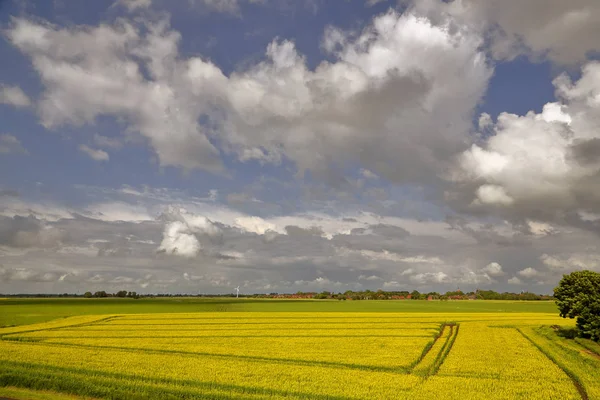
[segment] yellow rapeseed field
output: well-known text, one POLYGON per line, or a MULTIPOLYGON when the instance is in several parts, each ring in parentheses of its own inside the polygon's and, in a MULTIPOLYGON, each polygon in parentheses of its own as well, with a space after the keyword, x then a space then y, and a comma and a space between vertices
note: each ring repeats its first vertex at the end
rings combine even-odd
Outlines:
POLYGON ((570 323, 550 314, 522 314, 470 313, 466 314, 368 313, 227 313, 124 315, 73 317, 48 323, 0 329, 0 385, 43 389, 98 398, 127 399, 203 398, 210 399, 434 399, 591 399, 600 394, 599 385, 593 374, 600 376, 600 359, 589 355, 576 358, 582 347, 575 342, 565 344, 553 339, 551 325, 570 323))

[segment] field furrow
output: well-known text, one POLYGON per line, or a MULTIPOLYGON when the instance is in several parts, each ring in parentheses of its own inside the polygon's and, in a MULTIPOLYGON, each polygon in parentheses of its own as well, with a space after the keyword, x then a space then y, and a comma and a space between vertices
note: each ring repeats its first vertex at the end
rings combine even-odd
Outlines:
POLYGON ((556 399, 589 400, 600 394, 592 376, 600 363, 589 348, 595 349, 594 345, 586 343, 587 348, 575 341, 567 343, 550 341, 548 330, 539 330, 542 325, 557 322, 555 317, 540 315, 500 315, 497 319, 488 314, 468 314, 336 313, 191 313, 187 314, 116 315, 67 319, 31 326, 0 329, 0 385, 39 389, 97 398, 126 399, 335 399, 342 400, 399 398, 453 400, 518 398, 540 400, 556 399), (584 354, 584 364, 571 365, 574 354, 584 354), (587 394, 583 395, 573 383, 575 375, 587 394))

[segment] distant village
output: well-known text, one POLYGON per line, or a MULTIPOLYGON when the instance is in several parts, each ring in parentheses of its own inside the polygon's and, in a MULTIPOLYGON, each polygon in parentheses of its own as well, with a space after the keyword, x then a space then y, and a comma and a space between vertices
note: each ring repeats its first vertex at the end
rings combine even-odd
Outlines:
POLYGON ((387 291, 381 290, 373 291, 369 290, 361 291, 329 292, 331 291, 313 292, 255 294, 233 293, 219 294, 170 294, 166 293, 154 294, 142 294, 123 290, 113 293, 104 291, 88 292, 81 294, 0 294, 0 297, 40 297, 45 298, 66 297, 101 298, 131 298, 135 299, 144 298, 169 297, 186 297, 221 298, 226 297, 277 299, 310 299, 354 301, 363 300, 421 300, 436 301, 459 300, 550 300, 554 298, 550 295, 543 295, 527 292, 516 293, 506 292, 501 293, 490 290, 479 290, 464 293, 459 289, 441 294, 437 292, 420 293, 419 291, 387 291))
POLYGON ((541 295, 529 292, 513 293, 508 292, 500 293, 490 290, 479 290, 464 293, 460 290, 450 291, 443 294, 436 292, 421 293, 416 290, 411 292, 407 291, 385 291, 381 290, 373 291, 368 290, 364 291, 347 291, 343 293, 338 293, 326 291, 320 292, 299 292, 292 294, 282 294, 278 293, 262 294, 257 294, 243 297, 286 299, 326 299, 349 300, 427 300, 431 301, 438 300, 542 300, 551 300, 553 297, 549 295, 541 295))

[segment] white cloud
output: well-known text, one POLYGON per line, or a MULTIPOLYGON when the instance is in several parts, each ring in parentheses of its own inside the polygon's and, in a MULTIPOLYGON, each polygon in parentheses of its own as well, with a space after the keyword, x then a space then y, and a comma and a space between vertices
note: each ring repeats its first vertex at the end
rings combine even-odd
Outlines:
POLYGON ((235 225, 241 229, 247 232, 252 232, 257 234, 262 235, 270 231, 275 232, 282 234, 285 234, 285 230, 281 229, 280 231, 274 224, 267 221, 259 217, 255 216, 246 216, 242 217, 235 218, 235 225))
POLYGON ((0 154, 28 154, 27 150, 23 147, 21 143, 15 136, 8 134, 0 134, 0 154))
POLYGON ((534 57, 547 57, 558 63, 569 64, 585 61, 587 53, 600 51, 600 43, 596 40, 600 35, 600 4, 595 0, 574 0, 570 1, 556 0, 504 0, 500 2, 493 0, 457 0, 450 2, 435 0, 413 0, 417 7, 433 18, 449 13, 455 17, 460 24, 467 24, 486 32, 490 39, 491 53, 498 59, 512 59, 520 54, 528 54, 534 57))
POLYGON ((461 147, 464 135, 469 129, 472 110, 485 90, 491 72, 479 50, 481 39, 466 32, 451 34, 442 23, 438 26, 409 12, 402 15, 390 12, 376 18, 359 36, 331 28, 325 34, 323 46, 335 59, 334 63, 323 62, 313 71, 308 70, 304 58, 290 41, 272 42, 267 49, 267 60, 243 72, 233 74, 229 80, 228 100, 232 111, 227 121, 227 138, 235 152, 240 156, 248 149, 261 147, 261 155, 283 154, 295 162, 300 171, 309 170, 321 172, 331 164, 360 158, 366 170, 396 181, 434 174, 434 169, 450 157, 451 149, 461 147))
POLYGON ((200 243, 193 233, 193 231, 189 226, 184 223, 179 221, 176 221, 168 224, 165 228, 162 241, 158 249, 167 253, 187 257, 194 257, 199 254, 201 247, 200 243))
POLYGON ((383 283, 382 287, 383 289, 392 290, 397 290, 404 286, 397 281, 393 280, 391 281, 387 281, 383 283))
POLYGON ((68 219, 73 218, 72 211, 65 207, 56 204, 31 202, 20 199, 3 198, 2 202, 0 204, 0 215, 9 217, 20 216, 27 216, 31 215, 39 219, 42 219, 48 221, 56 221, 60 219, 68 219))
MULTIPOLYGON (((548 214, 570 211, 591 212, 597 210, 600 190, 593 182, 600 165, 600 100, 597 95, 600 85, 600 62, 590 62, 584 66, 580 80, 574 83, 564 74, 553 81, 560 101, 546 104, 541 113, 530 112, 523 116, 505 113, 500 114, 493 128, 493 134, 480 144, 475 144, 463 154, 460 160, 460 169, 455 172, 453 179, 460 182, 470 182, 477 185, 473 207, 496 207, 522 215, 544 212, 548 214)), ((547 222, 538 220, 537 224, 547 222)))
POLYGON ((149 8, 152 4, 152 0, 118 0, 113 4, 122 6, 126 8, 131 12, 140 9, 149 8))
POLYGON ((385 250, 381 251, 363 250, 339 249, 339 253, 342 254, 354 253, 370 260, 381 261, 385 261, 402 262, 410 264, 441 264, 444 262, 438 257, 427 257, 422 255, 414 256, 403 256, 400 254, 385 250))
POLYGON ((198 281, 203 280, 206 278, 202 275, 198 276, 196 275, 190 274, 186 272, 183 274, 183 278, 188 281, 198 281))
POLYGON ((26 282, 53 282, 59 280, 59 276, 55 273, 51 272, 41 272, 37 271, 27 268, 5 268, 0 265, 0 282, 4 281, 7 282, 23 281, 26 282))
POLYGON ((381 277, 374 275, 370 275, 368 276, 364 275, 360 275, 358 278, 358 280, 374 281, 378 281, 383 280, 381 277))
MULTIPOLYGON (((213 171, 220 170, 220 162, 217 157, 217 151, 207 138, 197 121, 204 110, 204 99, 193 97, 188 88, 190 84, 186 78, 187 62, 177 62, 179 33, 169 30, 166 21, 146 24, 146 33, 142 34, 138 26, 120 19, 113 25, 61 28, 17 18, 8 33, 9 40, 18 48, 30 57, 46 89, 40 100, 39 110, 42 123, 49 128, 55 128, 65 124, 80 125, 94 122, 97 117, 108 115, 122 118, 128 125, 128 132, 139 132, 157 152, 161 164, 182 166, 186 168, 203 168, 213 171), (145 79, 141 71, 142 66, 151 76, 151 80, 145 79)), ((205 66, 205 71, 217 70, 212 64, 199 62, 205 66)), ((208 84, 202 94, 209 99, 208 84)))
POLYGON ((578 253, 558 254, 551 255, 544 253, 540 258, 543 264, 553 271, 561 273, 566 273, 583 269, 599 271, 600 269, 600 254, 591 252, 586 252, 584 253, 578 253))
POLYGON ((84 214, 89 217, 105 221, 113 222, 122 221, 133 222, 152 221, 156 218, 150 215, 146 207, 122 202, 111 202, 107 203, 100 203, 87 206, 84 214))
POLYGON ((378 179, 378 176, 372 172, 367 169, 364 169, 364 168, 360 170, 360 173, 364 178, 369 179, 378 179))
MULTIPOLYGON (((598 238, 581 230, 560 228, 555 234, 532 235, 525 224, 517 226, 530 242, 526 245, 497 243, 492 240, 476 246, 462 239, 463 233, 451 229, 457 236, 448 235, 429 221, 415 221, 369 214, 326 214, 319 212, 264 218, 260 222, 282 227, 283 235, 266 230, 260 237, 235 225, 235 218, 251 216, 215 203, 208 198, 186 197, 181 193, 148 188, 125 188, 136 195, 122 193, 121 189, 95 190, 88 187, 79 189, 90 195, 97 195, 109 201, 113 196, 127 199, 133 203, 110 202, 91 205, 74 210, 63 210, 67 219, 57 219, 39 224, 12 229, 6 220, 0 219, 0 237, 8 238, 0 247, 2 262, 9 268, 25 268, 41 273, 52 272, 63 276, 75 268, 86 273, 78 277, 67 275, 55 289, 61 292, 85 282, 87 288, 106 290, 126 278, 133 289, 146 285, 146 291, 219 292, 229 281, 239 285, 247 281, 247 292, 311 290, 358 288, 379 289, 387 282, 397 282, 394 289, 427 288, 438 291, 455 289, 457 285, 472 288, 492 285, 493 290, 512 290, 506 280, 500 280, 495 276, 517 277, 528 283, 545 282, 535 289, 548 293, 564 273, 585 268, 599 270, 600 256, 593 250, 598 238), (539 273, 529 279, 517 272, 522 265, 529 266, 539 273), (329 241, 321 233, 349 230, 349 233, 334 234, 329 241), (156 274, 159 278, 137 282, 149 273, 156 274), (400 225, 422 233, 418 235, 405 232, 400 225), (26 231, 16 243, 14 231, 26 231), (272 232, 276 236, 269 242, 264 238, 272 232)), ((472 222, 462 225, 472 229, 471 235, 480 236, 496 232, 507 240, 520 233, 508 224, 499 220, 494 227, 472 222)), ((15 281, 14 285, 0 287, 0 291, 35 290, 37 282, 15 281)), ((17 210, 27 216, 31 204, 22 204, 17 210)), ((19 201, 18 197, 8 197, 9 202, 19 201)))
POLYGON ((507 205, 511 205, 514 201, 506 192, 506 191, 503 187, 495 185, 486 184, 481 186, 477 189, 477 197, 480 202, 484 204, 507 205))
POLYGON ((492 276, 500 276, 504 275, 504 272, 501 265, 499 263, 495 262, 490 262, 486 267, 482 269, 482 271, 492 276))
POLYGON ((426 284, 439 284, 452 281, 446 273, 442 271, 437 272, 433 272, 419 273, 409 277, 412 283, 423 285, 426 284))
POLYGON ((109 154, 106 152, 102 150, 98 149, 94 149, 86 145, 83 144, 79 146, 79 150, 84 153, 88 155, 91 158, 96 161, 108 161, 109 159, 109 154))
POLYGON ((539 275, 539 273, 536 269, 529 267, 518 272, 519 275, 526 278, 531 278, 535 277, 539 275))
POLYGON ((506 281, 510 284, 517 285, 521 285, 522 283, 522 281, 517 277, 515 276, 511 278, 506 281))
POLYGON ((474 285, 489 284, 495 281, 486 273, 481 273, 469 270, 466 270, 456 279, 457 283, 474 285))
MULTIPOLYGON (((458 32, 448 28, 449 21, 432 22, 410 11, 400 14, 391 11, 377 17, 358 36, 331 28, 325 34, 323 43, 334 62, 323 62, 314 70, 308 70, 304 58, 290 41, 274 41, 267 48, 265 61, 225 76, 217 66, 198 57, 184 58, 178 51, 179 33, 170 29, 165 21, 151 23, 141 18, 140 26, 121 19, 111 25, 61 28, 16 17, 8 33, 9 40, 30 58, 45 87, 39 107, 42 123, 49 128, 93 123, 99 116, 113 116, 124 120, 129 135, 141 134, 157 153, 160 164, 203 169, 215 172, 221 171, 220 152, 234 154, 243 162, 253 158, 265 163, 279 163, 284 156, 295 163, 299 171, 312 170, 321 177, 331 165, 361 158, 365 171, 396 181, 413 180, 435 176, 464 145, 465 133, 470 130, 472 113, 487 86, 491 71, 480 48, 482 38, 466 30, 458 32), (197 123, 202 114, 211 119, 211 129, 197 123), (220 146, 220 151, 209 141, 209 136, 220 146), (145 77, 141 70, 146 70, 151 79, 145 77)), ((213 5, 226 8, 237 2, 210 1, 213 5)))
POLYGON ((185 257, 195 257, 200 253, 202 246, 199 240, 199 236, 204 235, 211 237, 218 237, 221 233, 221 229, 210 220, 203 216, 190 213, 183 209, 177 211, 173 210, 166 217, 172 221, 166 224, 163 234, 163 239, 158 249, 169 254, 177 255, 185 257))
POLYGON ((345 284, 341 282, 337 281, 333 281, 326 277, 322 277, 320 276, 315 279, 310 281, 306 280, 297 280, 293 282, 294 285, 305 288, 305 290, 326 289, 338 289, 342 287, 355 286, 350 284, 345 284))
POLYGON ((550 224, 538 221, 531 220, 527 220, 527 224, 531 233, 538 236, 543 236, 557 233, 557 230, 550 224))
POLYGON ((488 113, 482 113, 479 118, 478 125, 480 130, 485 130, 492 126, 493 126, 493 121, 491 117, 488 113))
POLYGON ((6 104, 11 105, 17 107, 27 107, 31 105, 31 101, 28 96, 24 93, 20 87, 16 86, 8 86, 0 84, 0 104, 6 104))

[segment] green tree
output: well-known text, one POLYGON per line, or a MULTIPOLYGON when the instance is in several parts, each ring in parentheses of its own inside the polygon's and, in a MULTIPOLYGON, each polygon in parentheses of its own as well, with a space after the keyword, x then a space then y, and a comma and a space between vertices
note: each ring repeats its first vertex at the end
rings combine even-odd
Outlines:
POLYGON ((86 291, 88 292, 85 292, 84 296, 85 298, 89 298, 93 297, 92 293, 90 291, 86 291))
POLYGON ((577 318, 576 324, 579 335, 596 341, 600 341, 600 273, 584 270, 586 271, 579 271, 563 276, 558 286, 554 290, 554 295, 561 317, 566 318, 577 318))

